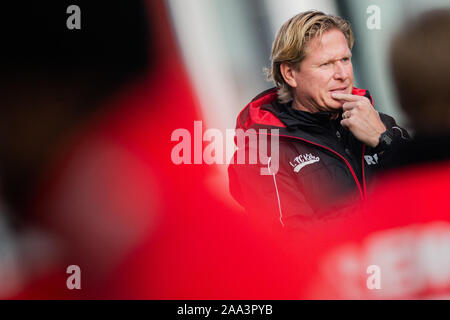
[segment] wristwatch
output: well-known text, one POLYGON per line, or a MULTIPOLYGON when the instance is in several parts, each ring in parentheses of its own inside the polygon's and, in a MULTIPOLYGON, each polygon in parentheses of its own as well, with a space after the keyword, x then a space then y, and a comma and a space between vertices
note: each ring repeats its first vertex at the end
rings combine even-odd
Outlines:
POLYGON ((378 150, 384 150, 390 147, 391 147, 392 143, 394 139, 394 135, 392 131, 390 130, 386 130, 381 134, 379 139, 379 143, 376 148, 378 150))

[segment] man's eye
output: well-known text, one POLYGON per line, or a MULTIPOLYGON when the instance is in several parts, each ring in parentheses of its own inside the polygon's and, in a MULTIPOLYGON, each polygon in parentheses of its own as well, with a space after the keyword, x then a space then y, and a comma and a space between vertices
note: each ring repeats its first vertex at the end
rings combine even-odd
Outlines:
POLYGON ((341 59, 345 62, 351 61, 349 60, 351 59, 347 57, 345 58, 341 59))
POLYGON ((324 63, 322 64, 320 65, 322 66, 328 66, 329 63, 324 63))

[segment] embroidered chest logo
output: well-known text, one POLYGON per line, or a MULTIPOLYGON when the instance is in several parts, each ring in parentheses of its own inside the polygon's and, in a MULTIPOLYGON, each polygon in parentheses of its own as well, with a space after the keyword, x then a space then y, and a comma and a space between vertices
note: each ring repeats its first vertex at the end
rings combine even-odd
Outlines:
POLYGON ((372 155, 373 156, 369 155, 365 155, 364 157, 367 164, 367 165, 371 166, 369 165, 377 165, 378 163, 378 155, 376 154, 372 155))
POLYGON ((292 167, 294 168, 293 171, 297 173, 304 167, 306 166, 314 163, 320 161, 320 158, 309 153, 309 154, 300 155, 295 158, 294 158, 292 162, 289 162, 292 167))

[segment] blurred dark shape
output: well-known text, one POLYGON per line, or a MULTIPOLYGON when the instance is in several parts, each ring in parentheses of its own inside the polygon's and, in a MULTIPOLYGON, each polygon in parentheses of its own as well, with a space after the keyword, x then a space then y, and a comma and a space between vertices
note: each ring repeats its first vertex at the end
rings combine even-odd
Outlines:
POLYGON ((415 133, 414 139, 411 143, 400 146, 386 163, 388 169, 414 165, 429 164, 448 160, 450 156, 450 150, 447 146, 450 142, 450 58, 450 42, 448 36, 450 28, 450 9, 440 9, 426 12, 408 21, 405 28, 393 38, 391 49, 391 63, 393 76, 402 108, 408 116, 415 133))
POLYGON ((1 54, 2 72, 6 71, 14 73, 38 74, 64 78, 76 74, 91 73, 111 82, 120 83, 132 75, 144 71, 149 58, 149 31, 145 3, 139 0, 111 2, 107 1, 63 0, 54 3, 46 2, 15 2, 2 7, 3 16, 0 22, 2 43, 3 48, 1 54), (79 6, 81 14, 81 30, 72 30, 67 27, 66 21, 72 13, 66 13, 67 8, 72 5, 79 6), (108 72, 112 79, 107 77, 108 72))
POLYGON ((149 63, 152 59, 149 38, 150 33, 143 1, 121 1, 113 3, 106 1, 63 1, 50 2, 11 2, 2 6, 2 18, 0 22, 0 38, 2 42, 0 53, 0 94, 1 98, 0 115, 0 157, 2 192, 7 202, 13 209, 18 224, 18 214, 23 214, 28 210, 30 195, 45 167, 58 151, 75 128, 105 105, 105 99, 109 98, 124 84, 135 77, 146 72, 149 63), (66 11, 70 5, 78 5, 81 10, 81 30, 71 30, 67 28, 66 21, 70 15, 66 11))
POLYGON ((393 39, 391 53, 392 70, 400 101, 402 107, 409 117, 415 130, 422 134, 441 134, 450 132, 450 87, 450 43, 449 39, 450 21, 450 9, 441 9, 428 12, 409 22, 407 27, 393 39))

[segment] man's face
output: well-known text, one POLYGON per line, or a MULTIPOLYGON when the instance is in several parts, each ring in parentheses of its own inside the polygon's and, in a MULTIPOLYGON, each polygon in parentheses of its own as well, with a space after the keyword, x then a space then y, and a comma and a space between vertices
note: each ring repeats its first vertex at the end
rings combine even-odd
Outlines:
POLYGON ((330 95, 334 92, 351 94, 353 86, 353 69, 351 61, 351 53, 344 35, 339 29, 332 29, 323 33, 322 37, 316 37, 309 42, 306 57, 301 63, 298 71, 293 70, 293 75, 296 85, 294 88, 294 108, 311 112, 325 111, 334 112, 342 108, 343 102, 335 99, 330 95))

